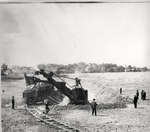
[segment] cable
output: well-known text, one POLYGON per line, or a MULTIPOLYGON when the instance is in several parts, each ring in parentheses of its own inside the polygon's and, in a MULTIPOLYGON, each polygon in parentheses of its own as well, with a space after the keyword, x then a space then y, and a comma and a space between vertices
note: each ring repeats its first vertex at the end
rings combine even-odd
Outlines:
POLYGON ((101 96, 104 92, 105 91, 101 91, 106 87, 103 86, 105 85, 101 86, 104 87, 98 91, 95 97, 97 98, 98 94, 101 94, 101 96), (102 93, 100 93, 100 92, 101 92, 102 93))
MULTIPOLYGON (((54 75, 64 82, 71 88, 74 87, 72 86, 66 82, 66 81, 56 74, 54 72, 54 75)), ((70 79, 71 79, 71 78, 70 77, 70 79)))
POLYGON ((57 75, 58 74, 54 73, 55 76, 60 77, 67 78, 68 79, 75 80, 77 79, 69 77, 57 75))

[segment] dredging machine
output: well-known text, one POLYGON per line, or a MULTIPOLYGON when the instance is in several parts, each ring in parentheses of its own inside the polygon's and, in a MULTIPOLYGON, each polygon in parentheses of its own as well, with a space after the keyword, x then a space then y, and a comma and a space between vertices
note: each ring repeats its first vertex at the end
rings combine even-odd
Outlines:
POLYGON ((67 86, 66 87, 66 83, 64 80, 62 76, 61 77, 52 72, 45 72, 44 70, 40 70, 38 71, 37 71, 31 76, 24 74, 25 79, 27 87, 27 88, 23 93, 23 97, 27 105, 33 104, 44 103, 44 100, 47 99, 50 105, 57 104, 61 102, 64 98, 66 96, 68 97, 70 101, 69 104, 82 105, 84 105, 88 103, 88 91, 82 87, 80 80, 81 79, 75 78, 70 78, 74 80, 75 80, 75 87, 73 88, 72 89, 67 86), (46 80, 41 79, 36 77, 35 75, 42 75, 46 80), (57 81, 57 80, 53 78, 56 77, 60 79, 62 81, 57 81))

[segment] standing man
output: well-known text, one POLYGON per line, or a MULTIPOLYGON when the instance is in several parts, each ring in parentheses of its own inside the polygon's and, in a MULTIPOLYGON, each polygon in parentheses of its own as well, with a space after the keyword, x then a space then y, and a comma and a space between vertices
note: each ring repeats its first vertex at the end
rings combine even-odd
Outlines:
POLYGON ((142 90, 141 93, 141 100, 144 100, 144 97, 143 99, 144 95, 144 90, 142 90))
POLYGON ((120 94, 122 94, 122 88, 120 88, 120 94))
POLYGON ((96 114, 94 115, 96 116, 97 115, 97 111, 96 110, 97 104, 94 98, 91 104, 92 111, 92 115, 96 114))
POLYGON ((143 100, 146 100, 146 92, 144 90, 143 95, 143 100))
POLYGON ((76 83, 75 87, 76 86, 78 89, 79 85, 82 89, 81 80, 79 78, 75 78, 76 83))
POLYGON ((135 95, 133 100, 134 106, 134 108, 137 108, 137 103, 138 99, 137 95, 135 95))
POLYGON ((136 93, 137 99, 138 101, 139 98, 139 93, 138 89, 136 93))
POLYGON ((12 109, 15 109, 15 100, 13 95, 12 98, 12 109))
POLYGON ((45 105, 45 109, 46 115, 49 111, 49 107, 48 100, 46 99, 44 101, 45 105))

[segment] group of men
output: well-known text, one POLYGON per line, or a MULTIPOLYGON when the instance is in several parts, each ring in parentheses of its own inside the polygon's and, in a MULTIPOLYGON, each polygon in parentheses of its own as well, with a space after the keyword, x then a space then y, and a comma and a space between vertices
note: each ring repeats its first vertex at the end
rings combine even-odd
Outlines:
MULTIPOLYGON (((97 115, 96 110, 97 104, 94 98, 92 102, 93 103, 90 103, 92 110, 92 115, 96 114, 94 115, 96 116, 97 115)), ((137 95, 135 95, 133 100, 134 108, 137 108, 137 105, 139 97, 139 92, 137 89, 136 94, 137 95)), ((141 92, 141 100, 146 100, 146 93, 143 89, 141 92)), ((122 94, 122 88, 120 88, 120 94, 122 94)))
MULTIPOLYGON (((97 113, 97 106, 96 99, 93 99, 93 100, 90 104, 92 111, 92 115, 95 115, 96 117, 97 113)), ((133 100, 134 108, 137 108, 137 105, 139 97, 139 91, 137 90, 133 100)), ((146 100, 146 93, 143 89, 141 92, 141 100, 146 100)), ((46 113, 48 113, 50 109, 49 110, 48 101, 49 100, 45 100, 44 103, 45 103, 45 107, 46 113)), ((13 95, 12 98, 12 109, 15 109, 15 100, 13 95)), ((120 90, 120 94, 122 94, 122 87, 120 90)))
MULTIPOLYGON (((136 94, 137 95, 135 95, 133 100, 134 106, 134 108, 137 108, 137 105, 139 97, 139 91, 137 89, 136 94)), ((141 100, 146 100, 146 93, 143 89, 141 92, 141 100)))

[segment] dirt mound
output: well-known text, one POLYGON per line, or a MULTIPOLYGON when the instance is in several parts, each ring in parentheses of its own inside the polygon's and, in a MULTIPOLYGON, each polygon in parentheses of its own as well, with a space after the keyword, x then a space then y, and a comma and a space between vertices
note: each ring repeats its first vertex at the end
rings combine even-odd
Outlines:
MULTIPOLYGON (((91 110, 90 104, 84 105, 74 105, 68 104, 70 105, 62 106, 57 106, 55 107, 55 111, 66 110, 87 110, 87 111, 91 110)), ((98 104, 97 109, 110 109, 121 108, 125 108, 126 107, 126 103, 122 101, 117 101, 119 102, 111 103, 102 103, 98 104)))
POLYGON ((119 93, 115 90, 111 88, 104 88, 106 87, 102 88, 101 89, 96 95, 96 99, 98 103, 115 103, 116 101, 116 99, 119 95, 119 93))

